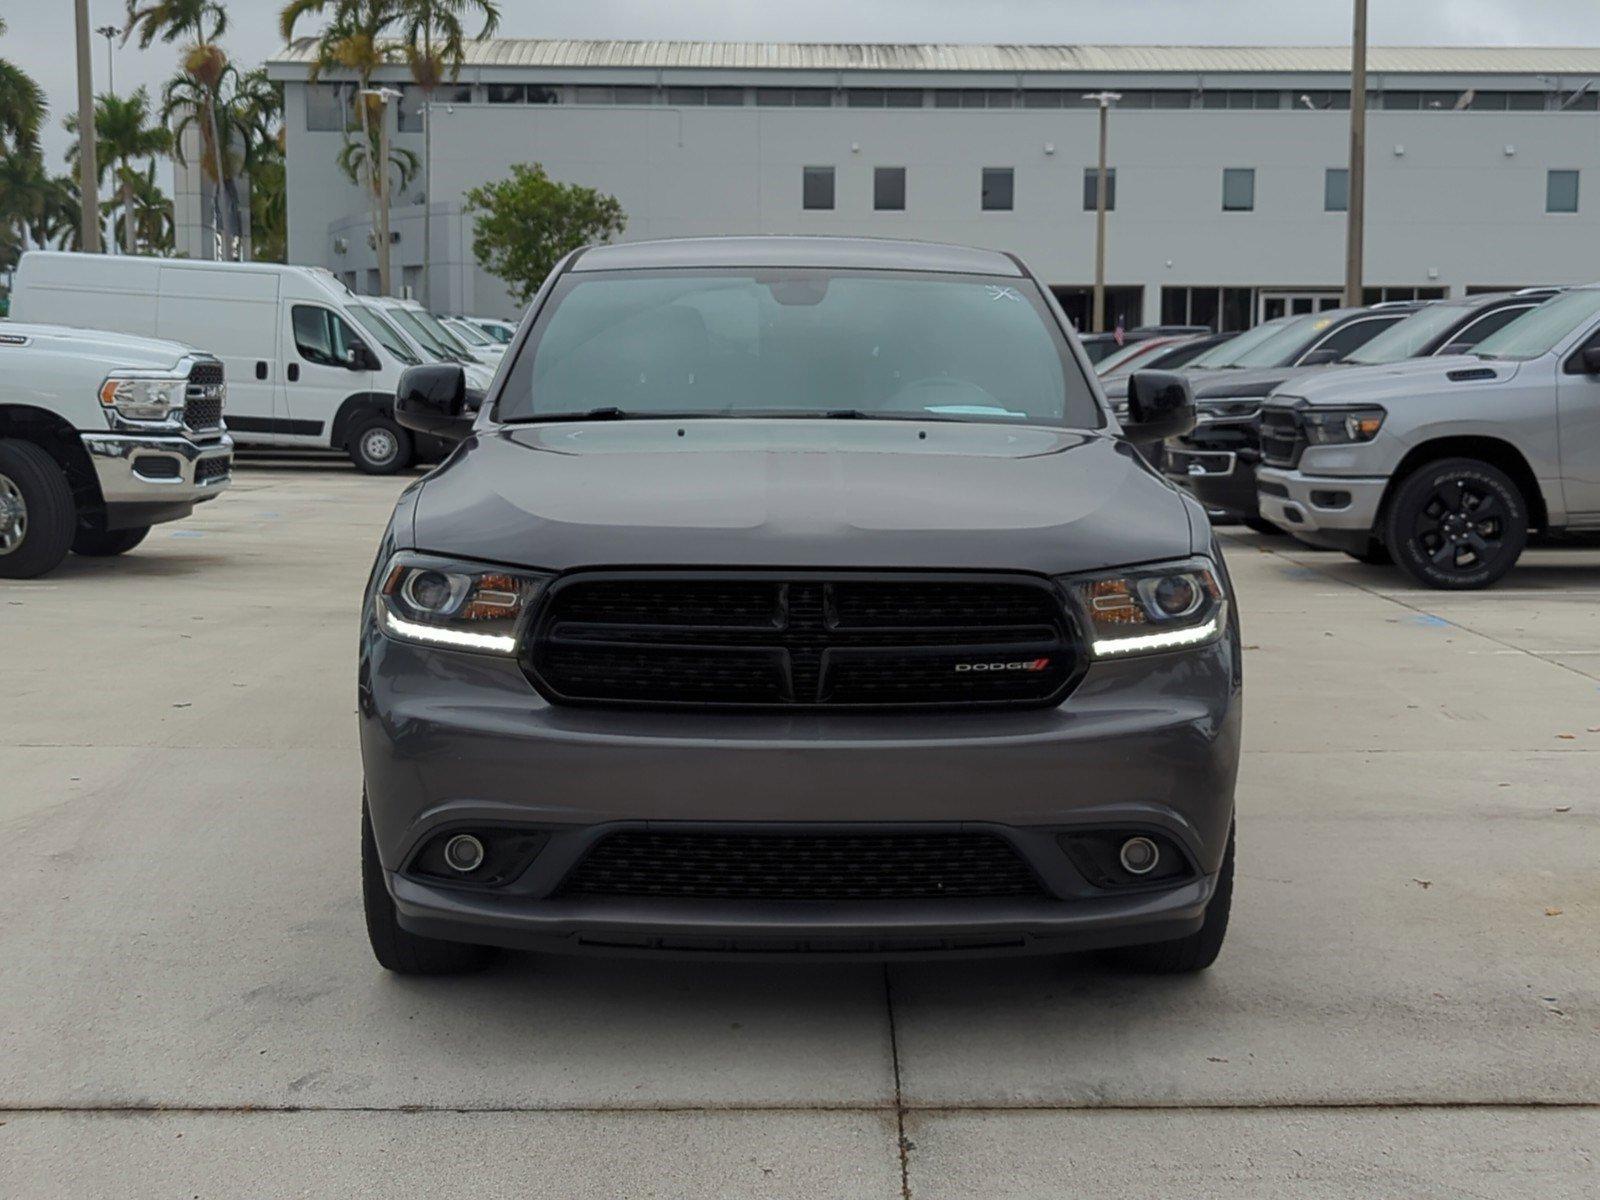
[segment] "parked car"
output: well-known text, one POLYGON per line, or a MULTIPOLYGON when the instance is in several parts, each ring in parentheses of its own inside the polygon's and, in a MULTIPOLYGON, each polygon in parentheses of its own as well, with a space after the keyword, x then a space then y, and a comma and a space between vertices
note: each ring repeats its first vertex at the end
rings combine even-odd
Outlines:
POLYGON ((1103 381, 1108 378, 1130 373, 1134 370, 1142 368, 1142 363, 1152 356, 1194 339, 1184 335, 1167 335, 1135 342, 1129 344, 1095 364, 1096 375, 1103 381))
POLYGON ((865 955, 1046 952, 1113 946, 1133 966, 1172 973, 1209 966, 1224 938, 1233 874, 1233 789, 1240 750, 1240 639, 1226 567, 1201 509, 1125 448, 1177 432, 1193 420, 1187 385, 1173 373, 1135 374, 1126 425, 1107 412, 1086 358, 1040 283, 1006 253, 910 242, 801 237, 623 243, 565 258, 534 298, 534 331, 499 373, 478 415, 466 414, 463 372, 448 363, 411 369, 396 406, 406 426, 464 439, 448 462, 403 495, 381 544, 364 604, 358 689, 364 777, 363 892, 374 954, 395 972, 437 972, 481 966, 491 946, 622 952, 865 955))
POLYGON ((492 368, 498 365, 506 350, 506 345, 493 338, 471 322, 459 318, 439 317, 440 323, 466 345, 473 355, 492 368))
POLYGON ((1115 332, 1094 333, 1081 336, 1080 342, 1091 363, 1097 364, 1127 345, 1152 338, 1179 335, 1198 336, 1212 333, 1210 326, 1189 325, 1151 325, 1124 330, 1119 334, 1115 332))
POLYGON ((92 557, 119 555, 139 545, 153 525, 181 519, 229 487, 233 443, 224 428, 225 370, 217 359, 171 342, 37 324, 7 322, 0 326, 0 578, 33 578, 55 569, 70 551, 92 557))
POLYGON ((1419 310, 1419 304, 1405 302, 1374 307, 1330 310, 1294 318, 1253 349, 1237 355, 1228 367, 1207 373, 1197 372, 1192 381, 1199 416, 1195 430, 1166 446, 1161 466, 1170 479, 1193 492, 1217 521, 1239 521, 1263 533, 1277 530, 1256 513, 1255 466, 1259 458, 1258 423, 1261 403, 1272 390, 1297 376, 1333 365, 1419 310))
POLYGON ((347 452, 360 470, 377 474, 391 473, 409 465, 415 452, 438 457, 442 443, 418 444, 393 421, 393 393, 401 371, 419 356, 402 352, 393 336, 383 336, 360 307, 373 299, 356 297, 324 269, 275 264, 218 262, 36 251, 22 255, 13 292, 13 310, 19 320, 42 321, 174 340, 203 349, 225 363, 230 385, 229 430, 241 446, 336 449, 347 452))
POLYGON ((458 319, 471 324, 482 331, 488 336, 503 346, 507 346, 512 341, 517 328, 514 323, 496 318, 469 316, 462 316, 458 319))
POLYGON ((1600 529, 1600 284, 1562 293, 1479 342, 1472 355, 1425 358, 1304 378, 1274 395, 1263 409, 1259 509, 1265 518, 1304 541, 1345 551, 1366 561, 1392 560, 1426 586, 1451 589, 1484 588, 1506 575, 1521 554, 1531 530, 1578 532, 1600 529))
MULTIPOLYGON (((1219 338, 1218 342, 1180 366, 1185 375, 1197 376, 1200 372, 1231 367, 1235 359, 1240 358, 1274 335, 1282 328, 1298 318, 1284 317, 1261 323, 1245 331, 1228 335, 1211 335, 1219 338)), ((1103 391, 1119 416, 1126 415, 1127 377, 1114 377, 1103 381, 1103 391)), ((1158 445, 1153 449, 1158 467, 1161 449, 1158 445)))
POLYGON ((485 387, 492 369, 468 344, 443 324, 441 320, 416 301, 390 297, 372 297, 371 301, 380 307, 393 323, 401 327, 408 337, 425 351, 426 356, 438 361, 455 361, 467 366, 481 368, 478 378, 483 378, 485 387))

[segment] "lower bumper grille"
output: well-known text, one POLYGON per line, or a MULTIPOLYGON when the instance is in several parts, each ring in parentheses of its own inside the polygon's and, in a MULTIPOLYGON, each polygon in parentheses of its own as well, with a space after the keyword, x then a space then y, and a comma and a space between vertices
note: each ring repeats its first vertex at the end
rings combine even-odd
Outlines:
POLYGON ((1057 703, 1078 673, 1079 659, 1060 596, 1048 582, 1025 577, 660 575, 584 575, 556 583, 529 640, 524 666, 548 697, 559 702, 611 705, 755 707, 981 707, 1057 703))
POLYGON ((614 897, 695 899, 835 901, 1043 897, 1047 895, 1034 873, 1003 838, 981 833, 787 834, 622 831, 605 836, 572 871, 555 894, 566 897, 614 897))
POLYGON ((231 459, 226 456, 214 456, 196 460, 194 478, 195 484, 212 484, 229 478, 231 471, 231 459))

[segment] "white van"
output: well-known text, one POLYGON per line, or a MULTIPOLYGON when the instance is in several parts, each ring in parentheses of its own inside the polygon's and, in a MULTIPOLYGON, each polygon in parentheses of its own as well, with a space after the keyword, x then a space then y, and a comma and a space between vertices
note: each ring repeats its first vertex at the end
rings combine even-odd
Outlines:
MULTIPOLYGON (((346 451, 361 470, 380 475, 401 470, 417 458, 441 458, 449 446, 401 428, 393 419, 393 396, 402 369, 433 357, 412 344, 366 298, 353 295, 330 272, 317 268, 259 263, 232 263, 37 251, 23 254, 15 276, 11 312, 13 319, 157 337, 190 345, 224 361, 228 383, 226 423, 237 445, 330 448, 346 451)), ((468 382, 481 390, 490 377, 481 367, 468 382)))

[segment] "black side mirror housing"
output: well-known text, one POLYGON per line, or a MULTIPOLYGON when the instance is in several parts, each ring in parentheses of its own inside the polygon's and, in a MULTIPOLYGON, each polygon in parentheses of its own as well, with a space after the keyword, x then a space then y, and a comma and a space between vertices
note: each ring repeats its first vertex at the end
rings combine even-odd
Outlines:
POLYGON ((1600 374, 1600 346, 1588 346, 1581 351, 1581 359, 1585 373, 1591 375, 1600 374))
POLYGON ((1128 419, 1123 425, 1124 435, 1135 444, 1158 442, 1190 432, 1196 425, 1196 409, 1191 386, 1186 376, 1177 373, 1151 370, 1131 374, 1128 381, 1128 419))
POLYGON ((380 370, 382 365, 374 352, 363 342, 359 340, 352 340, 348 348, 347 367, 353 371, 371 371, 380 370))
POLYGON ((468 435, 474 422, 474 413, 469 409, 465 373, 461 365, 452 363, 430 363, 407 368, 401 376, 397 388, 394 409, 396 421, 406 429, 453 441, 459 441, 468 435))
POLYGON ((1332 349, 1321 349, 1308 354, 1301 360, 1300 365, 1309 367, 1329 365, 1340 361, 1343 356, 1339 351, 1332 349))

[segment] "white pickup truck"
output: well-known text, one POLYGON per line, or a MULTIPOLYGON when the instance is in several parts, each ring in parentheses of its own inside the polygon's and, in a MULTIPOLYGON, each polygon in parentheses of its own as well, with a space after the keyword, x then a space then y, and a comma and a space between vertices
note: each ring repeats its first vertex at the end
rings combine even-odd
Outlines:
POLYGON ((152 525, 179 519, 229 486, 233 445, 222 420, 226 389, 222 364, 217 359, 173 342, 65 327, 0 322, 0 578, 33 578, 55 569, 70 551, 89 556, 119 555, 141 542, 152 525))

